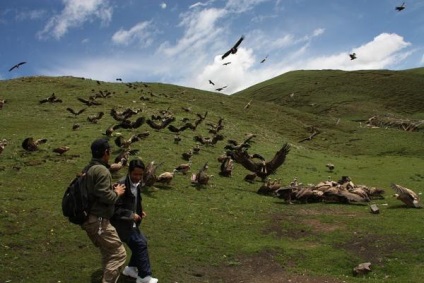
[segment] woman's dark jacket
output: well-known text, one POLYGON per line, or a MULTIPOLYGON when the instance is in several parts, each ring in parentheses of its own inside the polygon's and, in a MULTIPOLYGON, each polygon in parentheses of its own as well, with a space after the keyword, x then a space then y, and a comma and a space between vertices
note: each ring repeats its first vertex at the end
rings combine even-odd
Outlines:
MULTIPOLYGON (((120 238, 122 242, 127 242, 131 231, 134 227, 134 213, 136 213, 142 217, 142 200, 140 184, 137 188, 137 192, 135 197, 131 191, 131 185, 129 175, 121 179, 118 183, 125 184, 126 189, 124 194, 118 198, 115 204, 115 211, 113 216, 110 221, 117 231, 120 238)), ((141 224, 141 220, 140 222, 135 223, 137 227, 141 224)))

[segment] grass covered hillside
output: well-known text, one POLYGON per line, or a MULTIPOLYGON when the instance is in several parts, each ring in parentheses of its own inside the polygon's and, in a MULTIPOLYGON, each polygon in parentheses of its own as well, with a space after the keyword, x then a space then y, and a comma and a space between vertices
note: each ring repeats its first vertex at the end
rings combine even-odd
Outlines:
POLYGON ((330 70, 314 71, 292 71, 256 85, 234 95, 262 101, 268 101, 287 106, 307 112, 321 115, 325 114, 345 118, 369 118, 368 115, 375 114, 411 115, 417 118, 423 119, 424 98, 422 94, 422 89, 424 82, 424 68, 401 71, 377 70, 351 71, 330 70))
MULTIPOLYGON (((396 128, 395 122, 403 121, 416 124, 421 132, 424 128, 424 98, 422 90, 424 85, 424 68, 401 71, 373 70, 348 72, 337 70, 309 71, 294 71, 279 76, 251 87, 241 92, 235 94, 231 97, 252 100, 251 105, 265 102, 281 106, 284 113, 276 115, 273 120, 282 115, 290 115, 292 122, 300 120, 304 127, 315 127, 325 134, 318 136, 315 146, 323 147, 329 150, 354 154, 383 155, 397 152, 406 155, 420 156, 422 145, 422 134, 408 134, 389 131, 376 131, 362 135, 363 128, 370 117, 378 117, 383 123, 380 128, 396 128)), ((299 124, 291 129, 298 132, 301 128, 299 124)), ((266 115, 268 119, 272 115, 266 115)))
MULTIPOLYGON (((136 82, 109 83, 74 77, 26 77, 0 82, 0 101, 4 100, 0 112, 0 282, 100 282, 101 272, 100 255, 81 228, 69 223, 61 214, 61 199, 68 182, 90 161, 90 144, 96 137, 110 138, 114 158, 124 151, 114 141, 120 136, 127 139, 136 134, 143 134, 144 138, 131 144, 130 148, 137 151, 130 158, 140 158, 147 164, 153 161, 160 165, 157 170, 158 175, 188 161, 182 155, 197 147, 201 150, 190 158, 191 167, 187 174, 175 173, 170 185, 157 183, 144 191, 143 202, 147 213, 142 228, 148 238, 154 276, 164 283, 187 282, 421 282, 423 276, 422 209, 409 208, 392 196, 391 183, 396 183, 422 194, 424 178, 424 130, 421 124, 409 132, 385 121, 384 127, 368 126, 366 121, 373 116, 416 122, 424 119, 422 90, 424 85, 422 69, 403 71, 301 71, 288 73, 230 96, 167 84, 136 82), (220 176, 220 157, 231 139, 239 143, 254 134, 247 152, 261 154, 268 162, 285 143, 291 145, 284 164, 268 177, 286 187, 295 179, 305 186, 349 176, 353 183, 383 189, 383 197, 365 202, 345 203, 334 201, 288 202, 273 195, 261 195, 256 192, 265 184, 259 177, 250 184, 243 179, 251 172, 236 162, 231 177, 220 176), (179 129, 188 122, 199 126, 179 132, 180 142, 175 141, 176 134, 167 127, 157 130, 148 125, 158 117, 172 117, 171 125, 179 129), (134 129, 121 127, 106 135, 107 128, 120 123, 110 114, 131 111, 130 122, 140 121, 134 129), (207 185, 192 184, 190 177, 208 163, 207 174, 212 175, 207 185), (29 137, 48 140, 33 151, 26 151, 21 144, 29 137), (363 262, 370 262, 372 272, 354 277, 352 269, 363 262), (61 155, 52 150, 63 145, 70 148, 61 155), (379 206, 379 214, 370 213, 370 204, 379 206), (201 143, 218 135, 222 136, 211 143, 201 143), (84 109, 81 114, 72 114, 67 108, 77 111, 84 109), (334 163, 334 171, 327 168, 326 163, 334 163)), ((112 174, 115 181, 126 174, 127 167, 112 174)), ((135 282, 122 276, 118 282, 135 282)))

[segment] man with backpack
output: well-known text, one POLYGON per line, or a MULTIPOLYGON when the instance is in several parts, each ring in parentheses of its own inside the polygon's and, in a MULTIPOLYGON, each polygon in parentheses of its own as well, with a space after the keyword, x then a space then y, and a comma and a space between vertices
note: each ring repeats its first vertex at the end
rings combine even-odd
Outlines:
POLYGON ((122 184, 113 185, 108 163, 110 158, 110 145, 106 139, 97 139, 91 145, 92 159, 87 167, 89 168, 81 185, 88 193, 89 206, 90 206, 88 218, 81 226, 86 232, 88 236, 95 246, 99 248, 102 258, 103 274, 102 283, 116 283, 119 277, 126 260, 126 251, 114 227, 110 224, 109 220, 112 216, 114 212, 114 206, 119 197, 124 194, 126 185, 122 184))

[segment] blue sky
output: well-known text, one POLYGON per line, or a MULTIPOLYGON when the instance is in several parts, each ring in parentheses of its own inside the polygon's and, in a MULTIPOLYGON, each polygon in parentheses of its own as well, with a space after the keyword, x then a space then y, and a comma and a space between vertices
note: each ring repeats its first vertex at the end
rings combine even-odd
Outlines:
POLYGON ((405 1, 405 9, 399 12, 394 9, 404 1, 392 0, 213 0, 206 1, 164 0, 1 0, 0 5, 0 29, 2 41, 0 51, 0 79, 5 80, 28 76, 73 76, 113 82, 119 77, 125 82, 162 82, 213 91, 219 87, 227 86, 222 92, 230 94, 292 70, 316 69, 339 69, 343 70, 382 69, 400 70, 424 66, 424 0, 405 1), (222 60, 221 56, 236 43, 242 35, 246 36, 235 53, 222 60), (19 68, 9 72, 10 67, 22 61, 28 62, 19 68), (358 58, 351 61, 348 55, 354 51, 358 58), (215 86, 209 84, 208 80, 214 81, 215 86))

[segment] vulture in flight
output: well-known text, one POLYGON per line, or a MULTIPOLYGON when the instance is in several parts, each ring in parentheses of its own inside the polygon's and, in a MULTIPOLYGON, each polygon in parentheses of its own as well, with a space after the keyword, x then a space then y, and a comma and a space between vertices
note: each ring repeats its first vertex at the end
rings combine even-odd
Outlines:
POLYGON ((187 122, 187 123, 180 127, 177 127, 173 125, 172 124, 168 125, 168 129, 172 132, 177 133, 179 133, 186 130, 186 129, 190 129, 194 131, 197 128, 194 125, 189 122, 187 122))
POLYGON ((115 128, 134 129, 138 128, 145 123, 145 117, 141 116, 142 117, 138 117, 135 121, 131 121, 128 119, 126 119, 122 121, 118 125, 117 124, 115 128))
POLYGON ((79 115, 85 111, 86 109, 87 108, 83 108, 78 111, 76 111, 73 109, 69 107, 67 107, 66 110, 75 116, 75 117, 79 115))
POLYGON ((244 36, 241 36, 241 37, 236 43, 233 47, 223 54, 221 58, 223 59, 225 58, 231 54, 236 54, 237 50, 238 52, 238 47, 244 39, 244 36))
POLYGON ((396 192, 394 196, 399 200, 406 204, 409 207, 416 208, 420 208, 422 207, 419 196, 415 192, 410 189, 401 186, 396 184, 391 184, 392 189, 396 192))
POLYGON ((168 117, 161 120, 160 123, 156 123, 152 120, 151 119, 147 119, 146 123, 152 128, 158 130, 164 129, 165 128, 169 126, 174 120, 175 122, 175 117, 168 117))
POLYGON ((216 84, 210 80, 209 79, 209 84, 214 85, 216 84))
POLYGON ((90 107, 90 106, 95 105, 101 105, 101 103, 97 101, 96 101, 93 99, 89 100, 82 98, 78 97, 77 99, 81 102, 90 107))
POLYGON ((42 104, 49 102, 50 103, 62 103, 62 100, 58 98, 55 94, 56 93, 52 93, 49 97, 39 100, 39 103, 42 104))
POLYGON ((253 159, 247 152, 246 150, 242 151, 243 150, 235 150, 233 156, 235 161, 239 163, 248 170, 254 173, 264 181, 268 176, 276 171, 278 167, 280 167, 284 162, 286 157, 290 150, 290 145, 286 142, 279 151, 274 155, 273 159, 269 161, 263 160, 256 162, 253 159))
POLYGON ((396 10, 399 12, 405 9, 405 2, 403 2, 401 6, 396 6, 395 9, 396 10))
POLYGON ((118 147, 123 148, 129 148, 131 144, 142 140, 148 137, 150 134, 147 130, 146 132, 132 135, 129 139, 126 139, 122 136, 121 135, 116 137, 115 139, 115 143, 118 147))
POLYGON ((15 65, 9 69, 9 72, 15 69, 17 69, 22 65, 27 63, 25 62, 21 62, 15 65))
POLYGON ((349 55, 351 60, 355 60, 357 57, 356 58, 356 53, 352 53, 350 54, 349 55))

